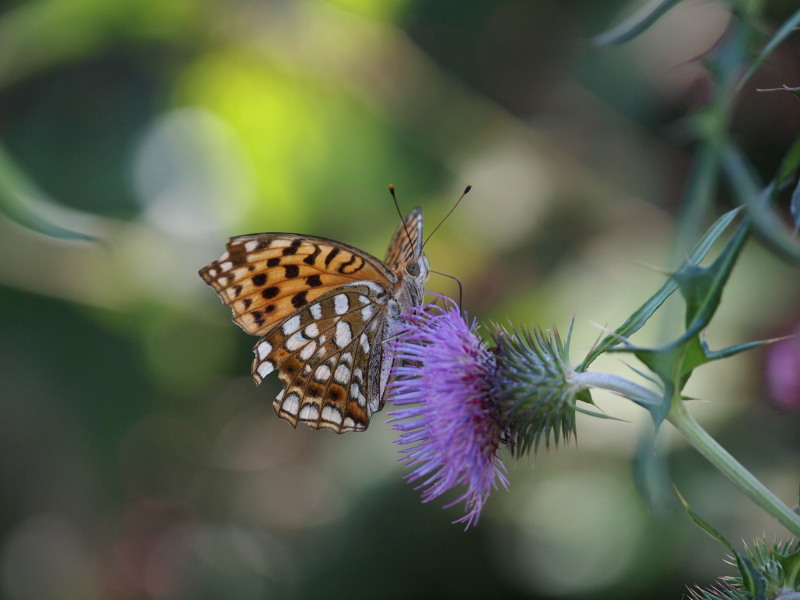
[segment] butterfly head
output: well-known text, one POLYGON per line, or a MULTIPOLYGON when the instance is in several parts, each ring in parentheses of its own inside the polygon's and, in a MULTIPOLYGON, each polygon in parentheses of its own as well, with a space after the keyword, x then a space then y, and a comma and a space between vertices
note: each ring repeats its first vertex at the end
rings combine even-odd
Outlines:
POLYGON ((419 256, 407 262, 403 267, 403 286, 409 293, 408 301, 410 306, 415 306, 421 304, 423 300, 424 288, 430 273, 428 259, 424 254, 420 254, 419 256))

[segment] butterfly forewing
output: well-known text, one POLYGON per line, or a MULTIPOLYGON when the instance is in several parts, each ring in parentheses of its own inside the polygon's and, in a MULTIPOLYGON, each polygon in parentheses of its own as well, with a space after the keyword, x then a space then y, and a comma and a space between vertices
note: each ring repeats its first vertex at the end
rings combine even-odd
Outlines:
POLYGON ((273 403, 274 411, 293 425, 303 422, 314 428, 328 428, 338 432, 365 430, 373 413, 380 410, 393 358, 384 353, 384 339, 391 335, 400 314, 421 301, 428 272, 426 259, 421 254, 422 230, 422 210, 414 209, 392 236, 385 263, 362 250, 328 239, 287 233, 263 233, 231 238, 222 257, 200 270, 200 275, 232 310, 234 321, 249 333, 262 336, 254 348, 253 376, 258 384, 273 370, 277 369, 284 388, 273 403))
POLYGON ((231 307, 234 321, 250 334, 262 335, 291 314, 330 290, 353 281, 366 280, 375 281, 386 287, 392 286, 396 280, 395 274, 377 259, 352 247, 322 238, 279 233, 247 235, 231 238, 227 245, 227 252, 219 259, 201 270, 200 275, 217 293, 225 304, 231 307))
POLYGON ((394 271, 398 271, 404 265, 420 256, 422 248, 423 220, 421 209, 417 208, 410 212, 405 219, 403 224, 397 228, 391 240, 386 256, 385 263, 394 271))

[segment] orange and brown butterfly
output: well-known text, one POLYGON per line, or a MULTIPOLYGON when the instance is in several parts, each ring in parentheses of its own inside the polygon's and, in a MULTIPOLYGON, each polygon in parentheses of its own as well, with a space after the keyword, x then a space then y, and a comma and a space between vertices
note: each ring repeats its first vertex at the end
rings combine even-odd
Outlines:
POLYGON ((399 316, 413 306, 421 304, 429 269, 427 259, 422 253, 423 217, 418 207, 408 214, 393 235, 384 261, 354 247, 325 238, 286 233, 260 233, 230 238, 223 256, 198 272, 232 310, 234 322, 247 332, 261 337, 254 348, 252 375, 258 384, 272 371, 277 369, 284 388, 273 402, 275 413, 295 426, 300 421, 313 428, 328 428, 337 432, 362 431, 368 427, 371 416, 382 408, 393 357, 385 350, 384 340, 392 336, 399 323, 399 316))

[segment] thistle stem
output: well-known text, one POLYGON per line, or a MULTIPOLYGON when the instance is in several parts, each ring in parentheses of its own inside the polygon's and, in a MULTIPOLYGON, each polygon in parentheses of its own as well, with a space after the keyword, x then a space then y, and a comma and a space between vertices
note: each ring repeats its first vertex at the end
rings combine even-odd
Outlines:
MULTIPOLYGON (((800 517, 769 490, 702 428, 686 408, 684 402, 679 399, 673 402, 672 407, 666 418, 690 444, 738 488, 744 494, 785 527, 795 536, 800 538, 800 517)), ((578 372, 572 374, 572 381, 580 390, 594 387, 615 392, 643 406, 655 406, 664 401, 658 393, 618 376, 605 373, 578 372)))
POLYGON ((651 390, 622 377, 608 373, 596 372, 572 372, 571 380, 578 390, 589 389, 593 387, 615 392, 643 406, 656 406, 662 402, 661 396, 651 390))
POLYGON ((686 408, 683 401, 676 401, 673 405, 667 418, 689 443, 724 475, 743 493, 790 531, 795 537, 800 538, 800 517, 770 491, 703 429, 686 408))

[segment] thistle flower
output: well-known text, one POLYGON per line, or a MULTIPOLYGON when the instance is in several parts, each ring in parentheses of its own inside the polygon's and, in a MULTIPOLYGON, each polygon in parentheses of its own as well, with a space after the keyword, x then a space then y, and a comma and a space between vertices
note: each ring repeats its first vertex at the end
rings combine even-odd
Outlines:
POLYGON ((465 515, 456 521, 465 523, 467 528, 477 523, 481 511, 491 491, 501 486, 507 488, 506 468, 497 453, 504 443, 520 453, 537 448, 542 437, 549 446, 550 435, 568 440, 574 433, 575 396, 579 390, 569 377, 572 372, 566 359, 567 347, 556 334, 509 334, 499 329, 495 338, 497 348, 490 348, 476 335, 476 321, 467 322, 452 300, 445 299, 446 308, 430 305, 417 308, 403 316, 404 325, 390 344, 390 349, 399 360, 395 363, 388 397, 397 407, 390 420, 400 436, 402 459, 412 470, 406 477, 411 482, 421 481, 417 489, 423 489, 423 502, 429 502, 456 486, 466 486, 466 491, 449 505, 465 502, 465 515))
POLYGON ((466 486, 466 491, 447 506, 465 502, 465 515, 453 522, 465 523, 465 528, 475 525, 490 492, 500 486, 507 488, 506 468, 497 453, 503 438, 503 429, 496 417, 492 395, 496 366, 493 354, 476 334, 476 323, 468 324, 451 300, 450 307, 444 309, 434 306, 421 307, 404 316, 405 325, 390 346, 399 360, 393 370, 394 381, 389 390, 390 397, 398 409, 392 413, 393 428, 401 432, 397 443, 403 446, 401 459, 413 470, 405 477, 411 482, 422 481, 416 488, 421 489, 424 503, 433 500, 456 486, 466 486))

